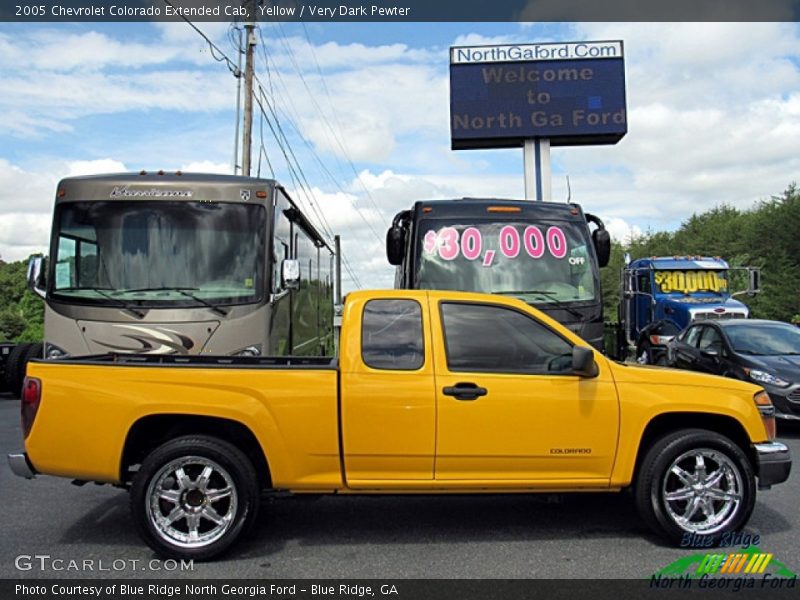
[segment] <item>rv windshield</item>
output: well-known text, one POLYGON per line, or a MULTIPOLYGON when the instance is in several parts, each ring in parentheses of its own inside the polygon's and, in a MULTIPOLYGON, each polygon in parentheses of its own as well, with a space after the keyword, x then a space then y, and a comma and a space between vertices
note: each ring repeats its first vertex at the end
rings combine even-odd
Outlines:
POLYGON ((202 306, 250 303, 262 298, 264 287, 264 260, 266 212, 264 206, 234 203, 181 201, 93 201, 60 204, 57 208, 55 220, 56 236, 55 259, 50 278, 50 290, 52 297, 61 301, 119 306, 202 306))
POLYGON ((416 274, 416 287, 423 289, 438 289, 461 290, 513 295, 533 304, 539 304, 592 301, 598 298, 599 282, 587 229, 578 222, 537 220, 536 224, 511 221, 476 221, 467 223, 457 220, 428 219, 421 221, 417 245, 418 264, 416 274))

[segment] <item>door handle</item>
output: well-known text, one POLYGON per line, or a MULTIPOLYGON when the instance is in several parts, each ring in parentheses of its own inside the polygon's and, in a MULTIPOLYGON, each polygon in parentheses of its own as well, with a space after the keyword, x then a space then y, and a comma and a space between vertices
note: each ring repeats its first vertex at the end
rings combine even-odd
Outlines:
POLYGON ((488 394, 488 390, 473 383, 467 382, 460 382, 453 386, 444 387, 442 391, 444 395, 453 396, 458 400, 471 401, 488 394))

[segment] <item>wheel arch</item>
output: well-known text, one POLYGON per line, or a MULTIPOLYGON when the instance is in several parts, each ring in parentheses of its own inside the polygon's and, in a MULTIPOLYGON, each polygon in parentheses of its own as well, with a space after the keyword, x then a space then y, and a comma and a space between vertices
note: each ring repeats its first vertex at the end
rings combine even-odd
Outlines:
POLYGON ((206 435, 224 440, 240 449, 253 464, 259 479, 259 487, 266 488, 271 487, 271 473, 267 458, 261 445, 250 428, 238 421, 217 417, 172 413, 149 415, 141 418, 132 425, 127 434, 123 449, 120 467, 120 481, 129 484, 134 473, 131 468, 140 464, 149 453, 164 443, 179 436, 192 435, 206 435))
POLYGON ((649 421, 643 432, 637 449, 637 453, 633 471, 631 475, 631 482, 635 482, 638 475, 641 463, 648 450, 654 442, 667 434, 682 430, 697 429, 703 429, 717 433, 728 438, 741 449, 754 469, 757 467, 756 459, 749 435, 745 429, 735 418, 725 415, 709 413, 677 412, 659 414, 649 421))

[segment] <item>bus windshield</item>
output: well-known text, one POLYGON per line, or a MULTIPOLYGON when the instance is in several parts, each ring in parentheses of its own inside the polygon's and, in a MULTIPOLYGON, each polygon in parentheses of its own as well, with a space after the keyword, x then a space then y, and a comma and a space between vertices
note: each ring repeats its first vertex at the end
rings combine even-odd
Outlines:
POLYGON ((266 212, 264 206, 234 203, 190 201, 89 201, 64 203, 57 207, 55 222, 56 249, 50 280, 50 292, 53 298, 61 301, 116 306, 134 303, 138 306, 201 306, 251 303, 261 298, 264 292, 266 212))
POLYGON ((416 253, 419 258, 416 273, 416 287, 423 289, 448 289, 513 295, 531 303, 538 304, 593 301, 599 298, 599 278, 590 246, 588 228, 576 222, 537 220, 536 224, 512 221, 474 221, 467 223, 458 220, 422 219, 420 225, 416 253))

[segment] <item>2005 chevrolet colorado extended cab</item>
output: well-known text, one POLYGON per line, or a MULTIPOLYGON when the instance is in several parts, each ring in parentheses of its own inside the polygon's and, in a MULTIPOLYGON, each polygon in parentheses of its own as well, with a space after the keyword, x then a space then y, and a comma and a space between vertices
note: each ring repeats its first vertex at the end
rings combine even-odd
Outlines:
POLYGON ((226 550, 255 519, 263 489, 308 493, 464 493, 606 491, 633 487, 636 505, 647 525, 674 542, 689 534, 713 539, 744 526, 754 507, 756 490, 788 479, 791 463, 787 446, 774 441, 774 412, 766 393, 754 385, 707 375, 613 363, 546 315, 514 298, 465 293, 404 290, 350 293, 345 303, 339 359, 170 357, 112 355, 30 363, 21 404, 26 452, 9 456, 13 471, 28 478, 40 473, 129 486, 133 521, 148 544, 161 555, 206 560, 226 550))

